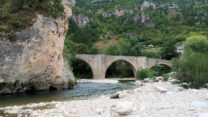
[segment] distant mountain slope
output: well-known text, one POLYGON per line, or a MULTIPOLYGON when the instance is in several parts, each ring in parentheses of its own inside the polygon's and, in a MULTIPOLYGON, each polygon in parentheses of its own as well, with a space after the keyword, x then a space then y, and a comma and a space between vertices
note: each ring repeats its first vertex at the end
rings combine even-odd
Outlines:
POLYGON ((133 36, 139 39, 140 44, 144 47, 151 44, 157 47, 161 47, 166 41, 170 40, 174 40, 178 45, 193 33, 197 33, 200 35, 207 35, 208 27, 208 0, 145 0, 83 0, 77 0, 76 5, 73 9, 73 15, 72 19, 78 26, 84 30, 83 27, 87 26, 88 27, 92 24, 96 23, 98 28, 102 32, 94 43, 98 43, 101 50, 113 42, 110 40, 118 40, 121 38, 127 39, 132 36, 133 36))

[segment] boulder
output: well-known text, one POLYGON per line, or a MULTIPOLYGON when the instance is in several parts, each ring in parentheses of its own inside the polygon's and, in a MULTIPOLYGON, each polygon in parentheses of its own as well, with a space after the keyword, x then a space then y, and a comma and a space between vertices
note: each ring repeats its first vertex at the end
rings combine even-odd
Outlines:
POLYGON ((4 79, 0 79, 0 84, 3 83, 4 83, 4 79))
POLYGON ((178 87, 174 87, 173 90, 175 92, 183 91, 185 89, 182 87, 176 86, 178 87))
MULTIPOLYGON (((128 96, 128 92, 129 91, 122 91, 120 92, 119 92, 115 94, 110 97, 112 99, 118 99, 123 98, 127 96, 128 96)), ((129 93, 133 93, 133 91, 129 92, 129 93)))
POLYGON ((189 87, 189 84, 187 83, 184 83, 180 84, 180 86, 186 89, 190 88, 189 87))
POLYGON ((161 93, 166 93, 168 90, 166 88, 159 86, 155 86, 155 90, 161 93))
POLYGON ((144 84, 140 81, 136 81, 135 84, 136 82, 136 86, 140 87, 138 86, 144 86, 144 84))
POLYGON ((205 88, 207 88, 208 90, 208 84, 205 84, 205 88))
POLYGON ((111 110, 116 113, 120 116, 122 116, 129 115, 133 110, 133 103, 131 102, 119 102, 118 104, 114 105, 111 106, 111 110))
POLYGON ((141 89, 137 88, 132 91, 135 93, 141 92, 141 89))
POLYGON ((126 97, 130 94, 132 94, 136 92, 133 90, 122 90, 124 91, 120 91, 114 94, 109 98, 113 99, 117 99, 126 97))
POLYGON ((154 82, 154 81, 148 78, 146 78, 142 81, 145 83, 150 83, 154 82))
POLYGON ((119 98, 123 98, 128 96, 128 93, 124 92, 123 92, 119 94, 119 98))
POLYGON ((101 114, 105 111, 104 110, 103 108, 97 108, 96 111, 96 113, 100 115, 101 114))
POLYGON ((156 81, 163 81, 164 80, 163 77, 159 76, 160 77, 156 77, 156 81))
POLYGON ((119 98, 119 94, 118 93, 113 95, 109 98, 114 99, 118 99, 119 98))

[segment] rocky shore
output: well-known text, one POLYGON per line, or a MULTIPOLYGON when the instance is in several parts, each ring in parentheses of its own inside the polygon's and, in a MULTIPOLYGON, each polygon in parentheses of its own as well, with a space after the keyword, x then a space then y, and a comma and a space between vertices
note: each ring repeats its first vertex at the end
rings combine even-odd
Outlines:
POLYGON ((114 95, 110 95, 102 96, 98 98, 92 98, 85 100, 79 100, 59 102, 42 103, 34 104, 30 104, 21 106, 17 106, 5 107, 0 109, 0 113, 9 114, 14 114, 20 117, 26 116, 27 117, 118 117, 122 116, 129 117, 208 117, 208 89, 186 89, 177 84, 173 84, 170 82, 161 82, 163 81, 155 82, 147 81, 145 82, 136 82, 137 88, 130 90, 126 90, 118 92, 114 95))

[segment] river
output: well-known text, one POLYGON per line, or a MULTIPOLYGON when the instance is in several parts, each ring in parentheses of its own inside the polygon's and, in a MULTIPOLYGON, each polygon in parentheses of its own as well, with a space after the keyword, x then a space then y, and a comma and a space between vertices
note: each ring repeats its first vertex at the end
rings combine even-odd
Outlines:
POLYGON ((75 100, 79 100, 86 99, 102 95, 109 95, 122 90, 126 89, 130 89, 135 88, 135 84, 132 82, 118 83, 114 84, 110 83, 99 83, 81 82, 83 83, 78 83, 78 88, 77 88, 70 90, 52 91, 46 91, 38 92, 31 94, 16 94, 10 95, 0 96, 0 107, 10 106, 17 105, 22 105, 32 103, 47 102, 56 101, 75 100))

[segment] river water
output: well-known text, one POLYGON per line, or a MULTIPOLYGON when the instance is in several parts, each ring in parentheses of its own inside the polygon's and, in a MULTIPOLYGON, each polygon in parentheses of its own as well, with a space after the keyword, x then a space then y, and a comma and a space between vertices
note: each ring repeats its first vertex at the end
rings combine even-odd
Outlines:
POLYGON ((0 107, 10 106, 15 105, 20 105, 32 103, 46 102, 57 101, 73 100, 77 100, 86 99, 102 95, 110 95, 119 91, 126 89, 131 89, 135 88, 135 84, 132 82, 119 83, 115 84, 105 83, 91 83, 86 82, 82 83, 78 83, 78 88, 77 88, 71 90, 53 91, 47 91, 37 92, 33 94, 20 94, 10 95, 0 96, 0 107))

